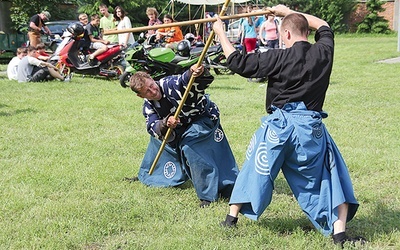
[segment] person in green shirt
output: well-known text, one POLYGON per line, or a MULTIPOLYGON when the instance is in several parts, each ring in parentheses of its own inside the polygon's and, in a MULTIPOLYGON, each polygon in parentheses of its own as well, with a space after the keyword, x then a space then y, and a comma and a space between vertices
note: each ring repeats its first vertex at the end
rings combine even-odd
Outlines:
MULTIPOLYGON (((102 33, 102 35, 106 31, 112 30, 116 30, 117 29, 116 22, 113 15, 109 13, 107 5, 103 4, 102 3, 99 7, 100 12, 103 16, 100 20, 100 29, 102 33)), ((103 35, 103 38, 103 39, 108 41, 111 43, 118 43, 118 35, 116 34, 112 35, 103 35)))

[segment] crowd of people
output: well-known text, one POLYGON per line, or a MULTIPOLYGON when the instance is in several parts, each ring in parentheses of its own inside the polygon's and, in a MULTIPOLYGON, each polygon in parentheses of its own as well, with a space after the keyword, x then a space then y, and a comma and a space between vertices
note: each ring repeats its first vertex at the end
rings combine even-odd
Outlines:
MULTIPOLYGON (((218 36, 230 70, 246 78, 264 78, 268 80, 265 106, 267 115, 261 118, 261 124, 252 137, 246 153, 246 159, 240 171, 220 121, 220 111, 217 105, 205 92, 215 79, 203 66, 194 65, 183 74, 167 76, 155 82, 147 72, 137 72, 130 79, 130 89, 143 100, 142 110, 150 140, 136 179, 149 186, 178 186, 191 179, 202 209, 221 198, 229 198, 229 212, 221 225, 227 227, 237 227, 239 213, 255 221, 262 215, 271 202, 275 179, 281 170, 299 205, 316 229, 325 235, 331 235, 335 244, 366 242, 362 237, 350 237, 346 232, 346 223, 354 217, 359 205, 355 197, 348 169, 334 141, 328 132, 322 120, 328 116, 323 110, 326 92, 328 88, 333 65, 334 43, 334 34, 328 23, 318 17, 292 10, 282 4, 268 9, 271 13, 257 18, 249 17, 241 19, 242 32, 240 36, 246 51, 238 51, 227 38, 224 24, 218 17, 212 28, 218 36), (162 140, 166 140, 166 148, 156 166, 156 171, 150 175, 150 166, 157 153, 162 140), (255 47, 258 39, 269 48, 265 51, 255 54, 255 47), (308 41, 309 29, 315 30, 315 44, 308 41), (185 91, 189 91, 188 98, 181 104, 185 91), (192 87, 187 90, 191 78, 195 78, 192 87), (275 21, 277 17, 282 18, 280 25, 275 21), (182 104, 180 114, 175 113, 182 104), (279 49, 283 43, 286 49, 279 49)), ((117 5, 112 15, 106 5, 100 5, 101 17, 92 14, 90 24, 86 14, 79 15, 79 20, 85 27, 85 37, 99 53, 111 42, 127 46, 135 41, 131 33, 103 36, 103 31, 130 28, 131 23, 124 10, 117 5)), ((50 77, 66 80, 52 64, 46 62, 41 43, 36 45, 18 49, 16 57, 12 59, 7 70, 9 78, 21 82, 40 81, 50 77)), ((147 35, 156 35, 158 39, 164 39, 168 46, 173 47, 184 38, 178 25, 167 28, 150 30, 147 35)), ((148 26, 161 24, 156 8, 147 8, 148 26)), ((43 25, 38 19, 49 18, 49 13, 44 12, 31 19, 33 31, 43 25)), ((174 23, 174 18, 167 14, 163 18, 163 23, 174 23)), ((247 12, 253 12, 252 8, 248 5, 247 12)))

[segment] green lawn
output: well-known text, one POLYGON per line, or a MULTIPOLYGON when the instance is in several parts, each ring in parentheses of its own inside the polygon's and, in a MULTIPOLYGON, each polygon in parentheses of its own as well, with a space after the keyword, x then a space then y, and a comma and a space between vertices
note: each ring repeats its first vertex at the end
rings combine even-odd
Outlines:
MULTIPOLYGON (((141 101, 130 90, 121 88, 117 82, 75 75, 71 82, 21 83, 7 80, 4 72, 0 74, 0 249, 234 249, 333 249, 332 240, 315 231, 298 206, 281 174, 276 181, 273 201, 257 223, 240 215, 237 229, 225 230, 218 225, 228 211, 227 200, 222 200, 205 209, 199 209, 196 195, 189 182, 181 188, 149 188, 138 182, 128 183, 122 179, 136 175, 149 138, 141 112, 141 101)), ((324 108, 330 114, 325 122, 348 164, 360 208, 354 220, 348 223, 348 232, 353 235, 361 234, 370 241, 363 249, 400 249, 400 141, 400 130, 398 126, 400 115, 400 64, 382 64, 379 60, 400 56, 397 50, 397 35, 383 36, 367 36, 337 35, 334 69, 324 108)), ((259 124, 260 117, 264 115, 265 87, 235 76, 218 76, 208 92, 221 109, 222 123, 239 165, 243 163, 247 144, 259 124)), ((1 64, 0 71, 4 71, 6 66, 1 64)))

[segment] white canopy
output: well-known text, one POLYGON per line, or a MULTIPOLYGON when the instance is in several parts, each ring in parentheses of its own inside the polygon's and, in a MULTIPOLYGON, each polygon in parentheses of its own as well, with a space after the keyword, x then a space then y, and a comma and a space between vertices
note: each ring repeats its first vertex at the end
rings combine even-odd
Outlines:
MULTIPOLYGON (((225 0, 176 0, 179 2, 188 4, 193 5, 213 5, 224 4, 225 2, 225 0)), ((232 0, 229 2, 234 3, 244 3, 249 1, 251 0, 232 0)))

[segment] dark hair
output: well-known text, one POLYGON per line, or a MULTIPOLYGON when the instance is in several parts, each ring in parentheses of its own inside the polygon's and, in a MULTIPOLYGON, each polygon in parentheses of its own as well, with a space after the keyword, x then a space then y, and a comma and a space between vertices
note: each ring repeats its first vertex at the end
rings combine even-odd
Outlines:
POLYGON ((95 19, 99 19, 99 15, 97 14, 93 14, 91 17, 91 21, 95 19))
POLYGON ((285 16, 283 20, 282 19, 281 30, 286 29, 291 30, 292 33, 296 35, 307 36, 309 31, 309 25, 307 19, 302 14, 298 13, 292 13, 286 16, 285 16))
POLYGON ((125 16, 126 14, 125 10, 121 7, 120 6, 116 6, 114 10, 113 16, 116 21, 122 20, 125 16), (122 15, 121 14, 121 19, 119 16, 118 18, 117 12, 118 8, 120 10, 122 15))
POLYGON ((166 18, 172 20, 172 22, 175 22, 175 20, 172 16, 171 14, 165 14, 163 18, 163 19, 166 18))
POLYGON ((46 47, 44 43, 39 43, 38 45, 37 43, 36 49, 39 50, 47 48, 46 47))
POLYGON ((28 49, 28 53, 34 51, 36 51, 37 50, 35 46, 30 45, 30 47, 29 45, 27 51, 28 49))

